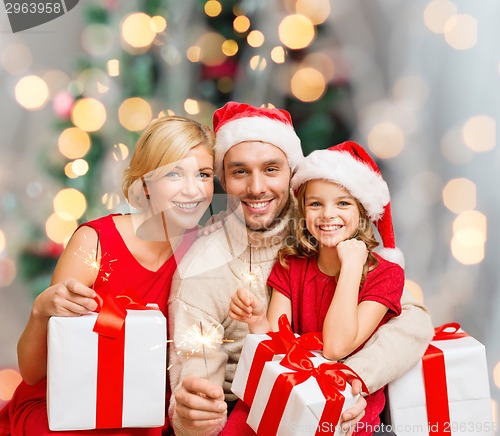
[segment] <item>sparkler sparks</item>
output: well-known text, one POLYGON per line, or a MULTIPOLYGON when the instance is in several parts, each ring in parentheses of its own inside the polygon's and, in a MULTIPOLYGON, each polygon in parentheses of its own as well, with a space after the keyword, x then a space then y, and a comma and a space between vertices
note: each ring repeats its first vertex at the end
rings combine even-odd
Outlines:
MULTIPOLYGON (((84 264, 97 273, 101 272, 101 281, 108 281, 112 271, 111 263, 117 261, 117 259, 113 259, 106 262, 108 266, 107 271, 103 271, 104 261, 106 257, 108 257, 107 253, 101 253, 101 257, 99 260, 99 252, 100 234, 98 230, 97 235, 96 249, 87 250, 81 247, 78 248, 78 253, 74 253, 78 256, 83 260, 84 264)), ((84 235, 84 236, 86 240, 86 235, 84 235)))

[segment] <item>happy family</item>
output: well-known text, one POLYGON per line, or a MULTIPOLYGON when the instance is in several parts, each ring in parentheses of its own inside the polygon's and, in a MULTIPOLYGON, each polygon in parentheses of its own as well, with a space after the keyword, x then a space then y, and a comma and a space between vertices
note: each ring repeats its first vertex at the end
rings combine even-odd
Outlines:
MULTIPOLYGON (((385 403, 384 386, 401 376, 421 359, 434 333, 428 310, 404 289, 403 255, 395 243, 388 186, 375 162, 361 146, 351 140, 305 156, 288 111, 231 102, 214 112, 212 129, 184 116, 167 116, 154 120, 141 135, 123 178, 123 193, 135 213, 110 215, 81 224, 71 237, 54 270, 51 285, 37 296, 18 344, 18 365, 23 379, 9 403, 0 412, 0 435, 24 436, 57 434, 150 435, 255 435, 246 422, 249 407, 232 393, 231 386, 246 334, 277 331, 280 316, 285 313, 295 334, 322 333, 324 358, 342 362, 360 376, 368 391, 342 413, 340 424, 350 435, 391 435, 380 424, 385 403), (48 428, 46 395, 48 319, 53 316, 78 316, 97 310, 96 297, 129 293, 146 303, 156 303, 167 319, 169 343, 165 422, 163 428, 112 429, 56 432, 48 428), (195 354, 181 339, 187 326, 199 324, 213 328, 216 345, 195 354), (212 200, 216 176, 227 195, 227 208, 202 228, 199 222, 212 200), (102 267, 89 269, 78 252, 96 250, 102 267), (111 274, 106 259, 114 259, 111 274)), ((352 381, 353 395, 362 391, 362 382, 352 381)))

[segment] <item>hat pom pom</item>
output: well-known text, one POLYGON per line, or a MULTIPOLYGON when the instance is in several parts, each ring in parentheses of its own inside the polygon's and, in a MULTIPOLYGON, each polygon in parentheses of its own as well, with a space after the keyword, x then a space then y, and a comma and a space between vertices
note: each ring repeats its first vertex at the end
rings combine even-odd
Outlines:
POLYGON ((389 261, 397 264, 404 268, 405 264, 404 256, 402 252, 399 248, 395 247, 397 248, 383 248, 379 250, 377 250, 377 254, 379 255, 383 258, 389 261))

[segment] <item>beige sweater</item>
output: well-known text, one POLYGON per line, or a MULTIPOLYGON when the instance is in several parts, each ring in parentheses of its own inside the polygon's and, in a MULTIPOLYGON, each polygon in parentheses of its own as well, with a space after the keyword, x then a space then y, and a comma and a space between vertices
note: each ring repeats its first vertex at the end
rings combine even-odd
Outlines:
MULTIPOLYGON (((248 287, 248 276, 251 256, 252 271, 261 278, 251 286, 251 291, 267 303, 269 292, 266 282, 279 250, 290 233, 290 221, 293 211, 291 206, 286 216, 277 227, 268 232, 247 232, 246 228, 234 214, 226 218, 224 227, 209 235, 198 239, 181 261, 173 280, 169 304, 169 332, 174 341, 169 352, 169 374, 172 391, 176 392, 185 376, 207 377, 210 381, 223 386, 227 401, 236 399, 230 390, 236 366, 240 356, 243 340, 248 331, 247 324, 229 319, 228 314, 231 297, 238 287, 248 287), (202 347, 191 339, 190 332, 200 330, 200 322, 204 332, 213 333, 213 343, 202 347), (222 342, 225 338, 231 342, 222 342)), ((424 307, 408 299, 406 292, 403 296, 403 312, 380 329, 361 351, 345 362, 359 373, 371 391, 375 390, 400 376, 421 358, 433 333, 430 316, 424 307)), ((173 396, 168 410, 177 435, 207 435, 218 434, 220 427, 192 432, 185 431, 175 413, 175 400, 173 396)))

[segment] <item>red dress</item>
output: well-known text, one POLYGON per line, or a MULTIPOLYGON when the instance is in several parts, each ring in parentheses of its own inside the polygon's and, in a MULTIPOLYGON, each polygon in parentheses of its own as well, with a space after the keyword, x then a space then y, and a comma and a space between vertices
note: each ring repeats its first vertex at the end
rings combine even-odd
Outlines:
MULTIPOLYGON (((81 225, 91 227, 99 233, 101 252, 101 267, 94 285, 95 291, 103 297, 110 293, 116 295, 123 295, 128 293, 141 299, 146 303, 156 303, 166 317, 168 301, 172 278, 177 266, 177 262, 187 250, 196 237, 196 231, 188 232, 182 243, 176 251, 157 271, 148 270, 139 263, 130 252, 116 227, 112 214, 81 225)), ((166 413, 166 422, 163 428, 120 429, 53 432, 49 430, 48 425, 46 405, 46 378, 35 385, 30 386, 24 382, 20 384, 9 403, 0 412, 0 435, 23 436, 40 436, 58 434, 67 436, 84 434, 124 436, 156 436, 173 433, 166 413)), ((166 407, 168 407, 170 394, 170 388, 167 381, 166 407)))
MULTIPOLYGON (((301 334, 322 331, 324 320, 335 292, 336 284, 335 278, 322 273, 318 267, 316 258, 309 259, 294 257, 288 257, 288 268, 284 268, 277 261, 274 266, 267 281, 268 285, 284 295, 291 300, 292 308, 292 328, 295 333, 301 334)), ((400 266, 377 256, 378 266, 368 273, 365 281, 359 293, 359 302, 367 300, 375 301, 385 305, 389 309, 379 325, 386 323, 389 319, 402 313, 400 301, 404 283, 404 271, 400 266)), ((373 433, 363 431, 363 424, 368 428, 376 428, 380 422, 379 416, 385 404, 384 391, 380 389, 366 397, 367 404, 365 415, 358 425, 358 430, 353 435, 370 435, 373 433)), ((251 428, 245 423, 250 409, 242 401, 238 401, 221 435, 228 436, 247 436, 255 434, 251 428)))

